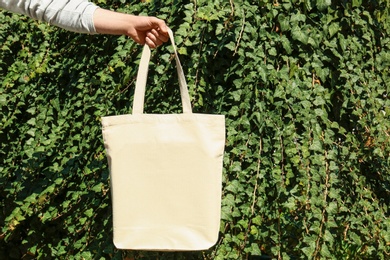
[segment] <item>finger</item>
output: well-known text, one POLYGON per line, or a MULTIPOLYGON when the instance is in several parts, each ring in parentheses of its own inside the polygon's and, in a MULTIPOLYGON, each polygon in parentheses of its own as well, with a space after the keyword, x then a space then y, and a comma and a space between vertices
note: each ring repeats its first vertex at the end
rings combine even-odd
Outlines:
POLYGON ((146 44, 151 48, 155 48, 158 46, 154 43, 156 42, 154 42, 148 37, 146 37, 145 40, 145 44, 146 44))
POLYGON ((148 32, 147 34, 147 38, 148 38, 157 46, 162 44, 163 42, 163 41, 159 39, 161 38, 156 37, 156 35, 151 32, 148 32))
POLYGON ((151 31, 147 33, 147 36, 152 40, 158 45, 160 45, 164 42, 165 38, 154 29, 151 30, 151 31))
POLYGON ((143 45, 145 44, 145 40, 147 36, 148 35, 144 32, 140 31, 136 31, 135 33, 131 34, 128 35, 137 43, 143 45))
POLYGON ((154 27, 158 28, 158 29, 163 35, 168 36, 168 28, 164 20, 159 19, 155 17, 152 17, 151 20, 152 24, 157 25, 154 27))
POLYGON ((160 31, 159 29, 155 30, 157 29, 152 29, 151 32, 156 38, 157 39, 158 39, 162 42, 167 42, 169 38, 169 35, 166 34, 166 35, 161 32, 160 31))

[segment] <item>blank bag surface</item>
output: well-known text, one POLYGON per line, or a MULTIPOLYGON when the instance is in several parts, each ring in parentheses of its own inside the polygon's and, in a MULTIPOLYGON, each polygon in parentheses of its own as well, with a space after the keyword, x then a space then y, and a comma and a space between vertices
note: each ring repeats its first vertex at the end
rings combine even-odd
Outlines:
POLYGON ((170 36, 174 51, 183 108, 183 114, 143 114, 144 97, 150 53, 150 49, 145 45, 142 55, 137 79, 132 114, 102 117, 103 135, 110 171, 113 212, 114 243, 117 248, 140 250, 206 250, 217 242, 220 225, 221 194, 222 184, 222 168, 225 139, 225 120, 223 115, 197 114, 192 112, 187 86, 174 43, 172 33, 169 29, 170 36))

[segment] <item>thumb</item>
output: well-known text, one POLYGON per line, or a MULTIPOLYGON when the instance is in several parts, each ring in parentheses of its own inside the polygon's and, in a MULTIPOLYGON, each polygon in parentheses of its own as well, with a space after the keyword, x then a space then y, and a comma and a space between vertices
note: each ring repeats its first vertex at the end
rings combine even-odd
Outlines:
POLYGON ((164 21, 155 17, 151 17, 151 21, 150 21, 155 28, 159 29, 159 32, 164 33, 162 34, 168 35, 168 27, 164 21))

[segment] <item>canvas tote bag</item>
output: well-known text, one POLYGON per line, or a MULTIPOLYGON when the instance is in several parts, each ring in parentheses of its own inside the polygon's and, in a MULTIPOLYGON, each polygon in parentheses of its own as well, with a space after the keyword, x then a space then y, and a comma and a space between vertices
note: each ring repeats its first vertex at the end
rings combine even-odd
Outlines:
POLYGON ((197 114, 192 112, 187 86, 174 43, 172 32, 169 32, 174 51, 183 108, 183 114, 144 114, 143 110, 145 89, 150 55, 149 46, 144 46, 137 77, 132 114, 102 117, 102 131, 110 170, 113 211, 113 233, 115 246, 120 249, 149 250, 201 250, 208 249, 216 243, 220 226, 222 164, 225 140, 225 120, 223 115, 197 114))

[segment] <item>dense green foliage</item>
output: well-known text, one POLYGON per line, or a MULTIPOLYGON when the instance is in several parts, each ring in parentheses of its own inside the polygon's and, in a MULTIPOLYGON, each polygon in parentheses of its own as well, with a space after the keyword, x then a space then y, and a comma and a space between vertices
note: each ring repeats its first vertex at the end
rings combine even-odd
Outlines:
MULTIPOLYGON (((117 251, 112 244, 112 225, 108 168, 101 136, 100 117, 131 112, 134 83, 141 47, 125 37, 75 34, 5 11, 0 12, 0 259, 123 259, 234 259, 389 259, 390 255, 390 87, 390 0, 242 0, 140 1, 96 0, 101 6, 129 13, 154 15, 165 19, 174 31, 190 90, 194 111, 202 113, 217 113, 226 115, 227 136, 224 171, 222 214, 220 240, 209 251, 172 253, 117 251)), ((146 111, 156 113, 180 112, 180 104, 170 46, 166 45, 154 51, 146 96, 146 111)))

